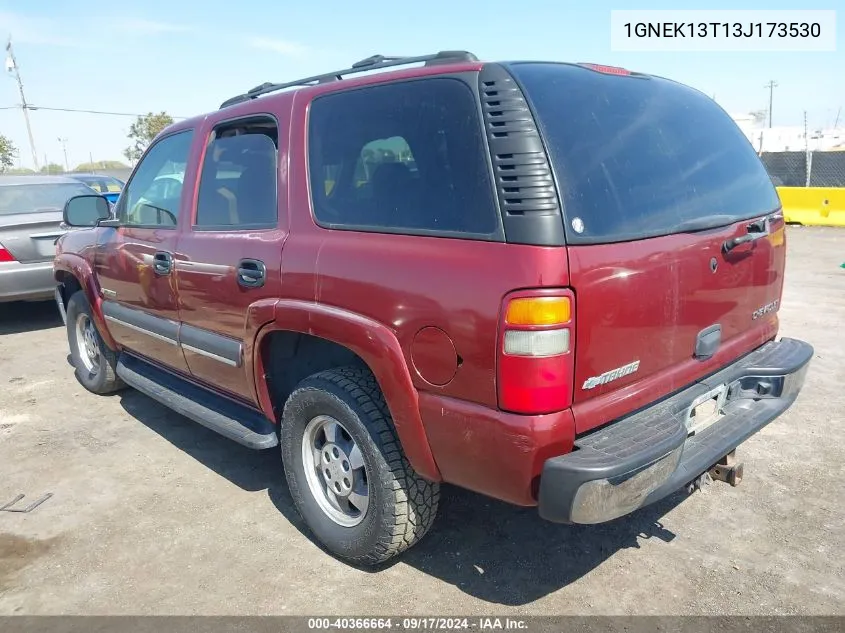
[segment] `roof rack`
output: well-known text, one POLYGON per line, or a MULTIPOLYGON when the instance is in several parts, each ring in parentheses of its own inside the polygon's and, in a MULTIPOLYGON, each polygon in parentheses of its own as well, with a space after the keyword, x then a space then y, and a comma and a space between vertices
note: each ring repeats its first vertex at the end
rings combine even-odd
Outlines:
POLYGON ((468 51, 441 51, 434 54, 411 57, 386 56, 377 54, 356 62, 349 68, 304 78, 284 83, 264 83, 249 90, 245 93, 228 99, 221 104, 220 109, 251 100, 263 95, 290 87, 315 85, 328 82, 340 80, 346 75, 379 69, 424 62, 426 66, 459 61, 478 61, 477 57, 468 51))

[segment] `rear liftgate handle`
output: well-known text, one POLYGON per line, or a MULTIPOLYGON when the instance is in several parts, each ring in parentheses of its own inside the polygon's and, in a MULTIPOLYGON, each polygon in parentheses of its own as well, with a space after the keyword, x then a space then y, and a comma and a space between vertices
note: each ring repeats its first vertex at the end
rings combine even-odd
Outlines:
POLYGON ((783 219, 783 215, 779 213, 775 213, 750 223, 746 227, 747 233, 746 235, 730 239, 725 241, 722 246, 722 251, 727 254, 741 244, 755 241, 770 236, 771 224, 783 219))
POLYGON ((237 276, 237 280, 239 285, 246 288, 258 288, 264 285, 266 277, 266 269, 265 265, 262 261, 253 259, 243 259, 238 263, 237 276))

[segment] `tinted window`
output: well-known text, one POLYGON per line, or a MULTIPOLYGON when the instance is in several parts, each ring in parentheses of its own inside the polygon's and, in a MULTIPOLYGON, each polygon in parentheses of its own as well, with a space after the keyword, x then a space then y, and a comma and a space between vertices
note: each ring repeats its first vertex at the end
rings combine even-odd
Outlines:
POLYGON ((121 224, 133 226, 175 227, 178 218, 182 187, 192 136, 192 131, 186 131, 163 138, 154 145, 142 159, 126 188, 118 213, 121 224))
POLYGON ((121 183, 117 179, 106 176, 86 176, 76 178, 83 182, 96 191, 100 193, 117 193, 121 191, 122 187, 121 183))
POLYGON ((81 183, 58 183, 54 184, 38 184, 0 185, 0 215, 9 215, 19 213, 48 212, 61 211, 69 198, 79 195, 93 195, 94 193, 90 188, 81 183))
POLYGON ((471 89, 459 80, 439 78, 371 87, 319 97, 311 106, 309 146, 311 188, 316 220, 323 226, 420 233, 492 235, 498 231, 498 218, 487 167, 476 102, 471 89))
POLYGON ((690 88, 664 79, 608 75, 565 64, 512 64, 511 69, 522 84, 538 118, 560 188, 569 242, 607 242, 671 233, 683 223, 705 217, 722 216, 738 220, 770 212, 779 206, 778 196, 752 146, 727 114, 710 98, 690 88), (572 226, 577 217, 584 225, 580 234, 572 226))
POLYGON ((227 131, 216 136, 208 145, 201 175, 196 220, 196 225, 205 227, 258 226, 275 226, 277 219, 277 195, 275 126, 270 136, 263 127, 227 131))

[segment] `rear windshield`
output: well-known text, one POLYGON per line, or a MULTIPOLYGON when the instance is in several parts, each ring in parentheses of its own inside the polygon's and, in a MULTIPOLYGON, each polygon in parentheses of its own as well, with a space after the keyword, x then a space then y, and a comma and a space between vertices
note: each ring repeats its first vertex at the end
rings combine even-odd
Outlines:
POLYGON ((674 233, 713 217, 715 226, 769 213, 780 205, 776 190, 751 145, 729 116, 710 98, 681 84, 658 78, 608 75, 576 66, 540 63, 515 63, 510 68, 523 87, 540 125, 560 189, 566 217, 567 238, 570 243, 597 243, 629 240, 674 233))
POLYGON ((122 189, 122 183, 118 180, 114 178, 106 176, 84 176, 80 177, 74 177, 79 180, 99 193, 119 193, 122 189))
POLYGON ((70 197, 94 193, 91 188, 82 183, 74 183, 35 184, 0 185, 0 215, 5 215, 63 210, 65 203, 70 197))

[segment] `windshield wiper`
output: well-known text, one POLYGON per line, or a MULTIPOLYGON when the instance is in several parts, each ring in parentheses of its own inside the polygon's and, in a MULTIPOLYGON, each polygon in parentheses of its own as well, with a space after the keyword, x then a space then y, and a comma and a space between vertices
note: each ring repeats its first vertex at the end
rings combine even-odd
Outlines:
POLYGON ((700 217, 687 220, 673 227, 673 231, 678 232, 692 232, 722 227, 727 226, 735 222, 736 218, 734 216, 724 215, 717 215, 700 217))

